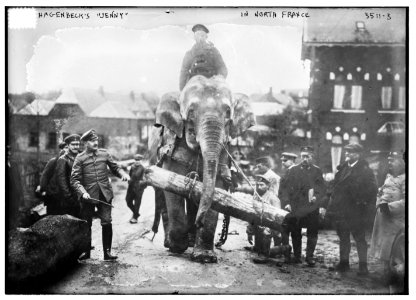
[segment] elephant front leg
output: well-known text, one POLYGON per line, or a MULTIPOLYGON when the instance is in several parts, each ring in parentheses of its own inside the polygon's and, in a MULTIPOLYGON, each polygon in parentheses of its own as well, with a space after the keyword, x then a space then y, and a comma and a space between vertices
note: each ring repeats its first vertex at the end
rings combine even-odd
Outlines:
POLYGON ((197 229, 195 245, 190 259, 203 263, 217 263, 217 256, 214 250, 214 240, 215 234, 218 218, 218 212, 211 209, 209 209, 206 216, 205 222, 203 227, 197 229))
POLYGON ((183 197, 169 192, 165 192, 166 206, 168 214, 169 232, 169 251, 175 253, 182 254, 188 247, 188 240, 187 221, 185 213, 185 201, 183 197))

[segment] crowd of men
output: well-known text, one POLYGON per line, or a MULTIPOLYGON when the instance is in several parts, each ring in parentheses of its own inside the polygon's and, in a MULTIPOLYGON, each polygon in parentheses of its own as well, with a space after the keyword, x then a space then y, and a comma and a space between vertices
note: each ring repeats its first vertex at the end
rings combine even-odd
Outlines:
MULTIPOLYGON (((391 276, 389 266, 390 254, 396 233, 405 226, 405 153, 393 151, 388 154, 389 171, 383 186, 378 189, 374 174, 363 156, 364 150, 359 143, 345 145, 345 161, 339 165, 329 191, 320 168, 313 163, 314 149, 308 146, 300 148, 300 162, 296 164, 297 154, 284 152, 280 155, 282 163, 282 176, 280 177, 271 170, 272 161, 270 157, 257 158, 254 172, 256 179, 256 193, 254 193, 254 201, 262 201, 288 212, 282 224, 282 229, 280 233, 261 226, 249 224, 247 228, 248 241, 251 245, 254 236, 254 246, 245 248, 256 252, 260 255, 252 260, 256 263, 266 263, 271 256, 284 255, 284 263, 297 264, 302 263, 302 229, 306 227, 306 248, 305 263, 312 268, 316 263, 314 254, 317 243, 320 223, 325 219, 334 225, 339 239, 339 263, 332 269, 339 272, 350 271, 350 255, 351 247, 350 234, 354 238, 359 260, 358 275, 364 276, 368 274, 366 228, 372 211, 376 207, 376 213, 371 240, 370 254, 375 258, 380 259, 384 262, 384 275, 387 282, 391 276), (274 247, 270 247, 272 237, 274 241, 274 247), (291 237, 292 247, 288 244, 291 237)), ((237 188, 239 191, 250 192, 246 190, 237 188)))
MULTIPOLYGON (((328 193, 321 169, 314 164, 314 148, 307 146, 300 148, 300 162, 296 164, 297 154, 285 152, 280 155, 283 173, 281 177, 272 171, 272 161, 270 157, 257 158, 255 167, 256 183, 253 201, 260 201, 288 211, 280 232, 261 226, 250 224, 247 229, 249 243, 255 246, 246 248, 261 254, 254 262, 263 263, 274 255, 283 254, 286 263, 302 264, 302 229, 306 228, 306 248, 305 263, 312 268, 316 263, 314 254, 318 239, 320 219, 329 218, 335 224, 340 243, 339 263, 334 268, 340 272, 348 271, 350 267, 349 259, 351 247, 350 233, 355 240, 359 259, 358 275, 368 275, 367 258, 367 245, 365 230, 370 210, 375 206, 377 210, 371 244, 371 254, 384 261, 387 269, 389 253, 395 234, 399 228, 404 227, 405 203, 405 169, 404 158, 399 152, 390 152, 388 159, 390 171, 382 188, 378 190, 375 177, 367 162, 363 158, 363 147, 358 144, 349 144, 344 148, 346 160, 338 168, 333 184, 333 189, 328 193), (275 246, 271 247, 272 238, 275 246)), ((132 213, 130 223, 135 224, 139 216, 141 200, 146 184, 140 181, 143 171, 140 161, 143 157, 138 154, 128 176, 115 162, 111 156, 105 149, 98 149, 98 138, 94 130, 90 130, 81 136, 73 134, 65 138, 64 143, 60 145, 61 153, 48 162, 42 175, 39 191, 44 195, 49 214, 69 214, 86 220, 91 228, 92 220, 95 210, 101 221, 104 256, 105 261, 118 258, 111 254, 112 230, 111 207, 113 193, 107 169, 124 181, 131 179, 125 200, 132 213), (79 153, 80 140, 86 144, 85 152, 79 153)), ((218 50, 207 39, 208 29, 203 25, 197 24, 192 29, 196 43, 186 54, 183 60, 180 76, 180 91, 192 76, 199 75, 210 77, 216 75, 227 76, 227 69, 218 50)), ((160 201, 155 204, 157 217, 153 229, 156 234, 161 217, 167 234, 167 217, 166 208, 160 201)), ((236 191, 243 177, 231 178, 236 191)), ((156 199, 163 199, 163 191, 156 190, 156 199)), ((90 258, 90 251, 86 251, 80 259, 90 258)), ((239 173, 232 169, 232 173, 238 177, 239 173)), ((165 237, 165 246, 169 243, 165 237)))

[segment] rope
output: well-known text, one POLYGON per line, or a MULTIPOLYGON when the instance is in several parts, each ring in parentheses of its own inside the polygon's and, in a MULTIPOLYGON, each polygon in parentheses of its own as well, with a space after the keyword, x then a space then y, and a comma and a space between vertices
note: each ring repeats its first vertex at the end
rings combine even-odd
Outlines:
POLYGON ((222 144, 223 147, 227 154, 230 158, 237 170, 237 171, 241 173, 243 177, 247 182, 253 190, 253 196, 257 195, 256 196, 261 200, 262 205, 262 209, 260 217, 260 225, 262 225, 262 223, 264 212, 264 200, 257 192, 255 188, 251 183, 247 177, 241 169, 228 151, 224 144, 222 144))
POLYGON ((185 184, 186 188, 190 182, 191 182, 189 190, 188 199, 191 199, 191 195, 195 186, 196 182, 199 178, 199 176, 197 172, 193 171, 190 171, 186 176, 188 179, 187 183, 185 184), (192 179, 192 183, 191 181, 192 179))

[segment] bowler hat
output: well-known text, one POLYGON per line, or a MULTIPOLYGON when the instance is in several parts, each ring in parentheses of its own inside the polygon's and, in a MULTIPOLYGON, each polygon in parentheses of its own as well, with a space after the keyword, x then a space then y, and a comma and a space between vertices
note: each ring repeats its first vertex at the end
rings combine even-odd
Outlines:
POLYGON ((193 32, 200 31, 205 31, 203 32, 209 33, 209 31, 207 27, 201 24, 197 24, 193 26, 192 29, 193 32))
POLYGON ((68 136, 64 139, 64 141, 65 143, 69 145, 71 143, 75 141, 80 141, 80 136, 77 134, 72 134, 68 136))
POLYGON ((98 135, 97 137, 95 130, 94 129, 90 129, 81 136, 81 141, 88 141, 96 139, 98 139, 98 135))
POLYGON ((351 143, 347 145, 344 148, 344 149, 349 151, 350 152, 357 153, 361 153, 363 150, 363 146, 357 143, 351 143))
POLYGON ((283 152, 281 155, 281 159, 284 160, 282 159, 291 160, 295 160, 297 157, 297 155, 293 153, 287 152, 283 152))
POLYGON ((402 153, 398 151, 391 151, 390 153, 389 151, 388 158, 402 158, 404 161, 405 157, 405 153, 402 153))

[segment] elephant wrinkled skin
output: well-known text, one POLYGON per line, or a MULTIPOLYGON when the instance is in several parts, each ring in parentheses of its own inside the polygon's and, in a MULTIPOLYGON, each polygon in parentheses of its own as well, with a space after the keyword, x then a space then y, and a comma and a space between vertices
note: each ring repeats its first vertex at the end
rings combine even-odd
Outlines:
POLYGON ((163 157, 163 168, 185 176, 195 172, 203 183, 203 191, 199 204, 191 199, 185 199, 181 196, 165 191, 166 202, 169 221, 169 233, 170 251, 176 253, 182 253, 195 242, 191 259, 205 263, 212 263, 217 261, 216 255, 214 251, 214 236, 219 213, 210 209, 215 187, 226 188, 230 178, 229 159, 224 148, 228 146, 229 137, 234 138, 240 135, 251 126, 255 124, 255 119, 246 95, 240 94, 232 94, 223 77, 217 76, 208 79, 202 76, 195 76, 187 84, 179 96, 176 92, 163 95, 156 112, 156 123, 154 128, 150 150, 156 156, 163 157))

